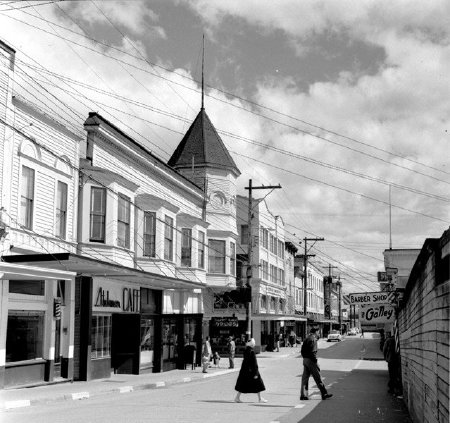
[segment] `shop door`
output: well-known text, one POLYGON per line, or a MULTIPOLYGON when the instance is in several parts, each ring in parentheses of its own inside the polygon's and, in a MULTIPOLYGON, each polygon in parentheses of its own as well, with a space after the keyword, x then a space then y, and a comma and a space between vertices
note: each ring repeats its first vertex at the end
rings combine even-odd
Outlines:
POLYGON ((163 318, 162 331, 162 349, 163 367, 163 371, 171 370, 177 368, 178 354, 178 335, 177 318, 163 318))
POLYGON ((140 335, 140 314, 112 314, 112 328, 111 351, 111 360, 114 373, 125 374, 139 374, 140 335))

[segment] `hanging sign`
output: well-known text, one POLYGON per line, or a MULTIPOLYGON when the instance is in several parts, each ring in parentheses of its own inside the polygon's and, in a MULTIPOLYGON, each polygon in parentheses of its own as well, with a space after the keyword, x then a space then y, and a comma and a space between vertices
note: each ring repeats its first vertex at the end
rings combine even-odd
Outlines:
POLYGON ((384 291, 380 292, 366 292, 360 293, 348 294, 349 303, 352 304, 362 305, 367 304, 390 304, 394 299, 396 293, 389 291, 384 291))
POLYGON ((393 323, 395 320, 395 316, 394 307, 389 305, 383 304, 371 304, 362 306, 360 312, 360 319, 361 323, 367 324, 384 323, 393 323))

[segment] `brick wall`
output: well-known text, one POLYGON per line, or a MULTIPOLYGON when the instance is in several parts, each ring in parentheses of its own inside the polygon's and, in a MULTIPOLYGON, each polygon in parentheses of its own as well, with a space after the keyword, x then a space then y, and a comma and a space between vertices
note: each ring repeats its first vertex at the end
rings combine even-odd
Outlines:
POLYGON ((409 409, 411 416, 415 422, 426 423, 449 422, 449 284, 450 230, 447 230, 440 239, 427 239, 413 267, 406 287, 405 294, 400 310, 399 321, 404 397, 409 409))

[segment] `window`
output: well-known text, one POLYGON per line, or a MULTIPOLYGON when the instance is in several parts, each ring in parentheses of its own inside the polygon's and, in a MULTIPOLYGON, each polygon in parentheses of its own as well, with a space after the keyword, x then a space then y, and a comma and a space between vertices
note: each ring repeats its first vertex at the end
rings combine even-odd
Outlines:
POLYGON ((117 242, 118 246, 126 248, 130 248, 130 199, 123 195, 119 194, 118 201, 118 231, 117 242))
POLYGON ((268 266, 268 262, 261 260, 261 267, 262 275, 262 279, 267 280, 269 279, 268 266))
POLYGON ((45 280, 9 280, 9 293, 13 293, 25 295, 32 295, 45 296, 45 280))
POLYGON ((143 250, 143 255, 147 257, 155 257, 156 255, 155 243, 156 235, 156 213, 147 211, 144 211, 144 222, 143 243, 144 241, 143 250))
POLYGON ((173 220, 170 216, 165 216, 165 231, 164 252, 164 259, 166 260, 173 261, 173 220))
POLYGON ((34 194, 34 190, 35 172, 34 170, 23 165, 22 170, 22 179, 20 213, 20 224, 28 229, 32 229, 33 223, 34 194))
POLYGON ((90 219, 90 241, 99 242, 105 242, 105 228, 106 206, 106 188, 92 187, 91 190, 91 196, 90 219))
POLYGON ((199 231, 198 234, 198 267, 202 269, 206 268, 205 267, 205 233, 199 231))
POLYGON ((241 244, 248 244, 249 238, 249 229, 248 225, 241 225, 241 244))
POLYGON ((263 228, 263 236, 262 243, 264 248, 267 249, 268 249, 268 242, 269 234, 267 229, 263 228))
POLYGON ((277 270, 276 267, 274 265, 270 265, 270 281, 274 283, 276 283, 276 276, 277 278, 276 271, 277 270))
POLYGON ((225 274, 225 241, 215 240, 209 240, 208 247, 208 255, 209 273, 220 273, 225 274))
POLYGON ((44 324, 44 312, 32 311, 17 311, 13 310, 9 312, 7 324, 6 351, 6 362, 13 362, 25 360, 32 360, 44 357, 43 356, 44 324))
POLYGON ((57 186, 56 211, 56 231, 55 235, 62 239, 66 239, 66 233, 67 211, 67 196, 68 188, 67 184, 60 181, 58 181, 57 186))
POLYGON ((234 276, 236 276, 236 250, 235 243, 231 242, 230 245, 230 274, 234 276))
POLYGON ((282 241, 278 240, 278 254, 280 258, 284 259, 284 245, 282 241))
POLYGON ((92 318, 91 345, 91 358, 95 359, 96 358, 110 357, 111 353, 111 316, 101 315, 93 315, 92 318))
POLYGON ((181 257, 181 264, 182 266, 191 267, 192 245, 192 229, 182 228, 182 234, 181 257))

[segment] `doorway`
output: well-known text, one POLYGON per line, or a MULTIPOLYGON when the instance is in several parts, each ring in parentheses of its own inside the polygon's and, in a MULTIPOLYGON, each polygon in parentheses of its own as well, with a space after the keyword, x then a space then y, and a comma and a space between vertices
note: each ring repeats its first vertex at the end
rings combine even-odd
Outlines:
POLYGON ((121 374, 139 374, 140 339, 140 314, 131 314, 117 313, 112 315, 112 327, 111 350, 111 363, 114 373, 121 374))

